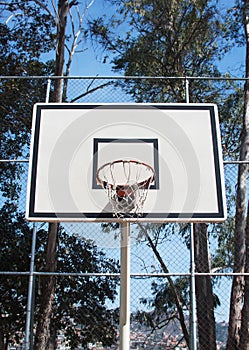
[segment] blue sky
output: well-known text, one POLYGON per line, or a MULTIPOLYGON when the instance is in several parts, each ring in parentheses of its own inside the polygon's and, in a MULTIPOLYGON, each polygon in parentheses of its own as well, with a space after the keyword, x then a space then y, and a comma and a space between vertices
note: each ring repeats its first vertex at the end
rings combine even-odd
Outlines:
MULTIPOLYGON (((110 63, 102 63, 105 55, 102 49, 89 40, 86 42, 82 42, 77 49, 75 55, 74 53, 73 61, 70 72, 70 76, 120 76, 122 73, 113 72, 110 63)), ((228 73, 233 76, 242 77, 244 74, 244 69, 245 49, 240 47, 234 47, 223 59, 223 60, 217 63, 222 73, 228 73)), ((106 0, 94 0, 91 6, 87 12, 83 20, 83 27, 89 17, 91 19, 106 16, 108 17, 116 13, 114 9, 106 0)), ((219 7, 224 9, 230 7, 234 4, 234 0, 226 0, 228 1, 219 0, 218 3, 219 7)), ((51 52, 43 56, 44 60, 55 58, 55 52, 51 52)), ((74 18, 76 30, 78 23, 75 8, 73 8, 72 13, 74 18)), ((8 21, 10 26, 14 24, 15 16, 12 19, 8 21)), ((68 17, 67 27, 70 32, 70 20, 68 17)), ((80 13, 83 14, 83 5, 79 7, 80 9, 80 13)), ((126 25, 122 25, 123 34, 126 27, 126 25)), ((92 0, 86 0, 87 3, 91 3, 92 0)), ((85 4, 84 0, 81 4, 85 4)))
MULTIPOLYGON (((77 53, 74 55, 73 62, 70 74, 72 76, 94 76, 96 75, 101 76, 112 75, 110 76, 122 75, 122 73, 113 72, 112 68, 110 63, 102 64, 104 55, 105 55, 101 48, 96 49, 93 44, 89 41, 88 43, 81 45, 81 49, 85 49, 85 51, 81 53, 77 53)), ((228 73, 232 76, 237 77, 244 77, 244 71, 245 48, 238 47, 234 47, 218 64, 219 69, 223 73, 228 73)), ((99 16, 109 16, 112 14, 113 8, 108 4, 104 1, 100 0, 95 0, 93 4, 89 10, 86 17, 95 18, 99 16)), ((220 8, 224 8, 230 7, 234 4, 234 0, 229 0, 225 1, 219 0, 218 5, 220 8)))
MULTIPOLYGON (((87 43, 83 42, 77 49, 81 53, 75 53, 70 73, 70 76, 107 76, 122 75, 122 73, 113 72, 110 63, 102 64, 104 54, 101 48, 96 49, 89 39, 87 43)), ((244 76, 244 68, 245 52, 244 48, 234 47, 226 56, 222 61, 218 63, 221 72, 230 74, 234 76, 240 77, 244 76)), ((83 19, 83 27, 88 18, 92 18, 115 15, 115 10, 106 0, 94 0, 90 8, 83 19)), ((15 16, 11 16, 7 13, 1 15, 3 23, 7 20, 9 27, 14 26, 16 18, 20 13, 17 10, 15 16)), ((218 3, 219 8, 224 9, 230 7, 234 4, 234 0, 219 0, 218 3)), ((81 15, 84 12, 84 3, 91 3, 92 0, 81 1, 79 6, 81 15)), ((55 58, 55 52, 52 52, 43 56, 44 60, 55 58)), ((77 22, 78 24, 75 8, 73 8, 72 13, 75 20, 75 25, 77 29, 77 22)), ((68 17, 68 30, 70 30, 70 20, 68 17)), ((125 28, 125 24, 122 29, 124 33, 125 28)))

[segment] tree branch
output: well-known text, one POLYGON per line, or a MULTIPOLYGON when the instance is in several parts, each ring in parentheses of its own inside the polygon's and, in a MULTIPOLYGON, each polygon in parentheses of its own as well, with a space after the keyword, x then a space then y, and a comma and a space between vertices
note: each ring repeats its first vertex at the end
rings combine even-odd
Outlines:
MULTIPOLYGON (((185 322, 182 305, 180 299, 180 297, 176 291, 174 283, 172 279, 169 275, 166 276, 166 277, 169 283, 173 293, 177 309, 179 315, 179 319, 184 337, 189 347, 190 343, 188 331, 185 322)), ((169 272, 169 271, 157 249, 144 226, 140 223, 138 223, 138 225, 143 232, 149 243, 149 244, 153 251, 161 266, 163 271, 168 274, 169 272)))
POLYGON ((109 82, 104 84, 103 84, 94 88, 90 90, 88 90, 82 94, 71 100, 70 103, 72 103, 85 96, 98 90, 99 89, 100 89, 111 84, 113 82, 109 82))
MULTIPOLYGON (((55 16, 50 10, 42 1, 38 0, 33 0, 33 1, 47 12, 53 19, 55 23, 56 26, 58 23, 58 21, 56 21, 56 17, 55 16)), ((56 10, 56 8, 54 5, 53 8, 58 19, 58 14, 56 10)), ((53 4, 53 1, 52 2, 53 4)))

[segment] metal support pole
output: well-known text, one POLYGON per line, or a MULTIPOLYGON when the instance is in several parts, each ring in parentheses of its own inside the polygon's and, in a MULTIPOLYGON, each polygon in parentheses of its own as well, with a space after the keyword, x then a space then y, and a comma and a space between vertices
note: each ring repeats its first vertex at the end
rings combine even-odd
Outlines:
POLYGON ((189 95, 189 81, 186 77, 185 79, 185 97, 186 103, 189 103, 190 102, 189 95))
MULTIPOLYGON (((33 224, 32 242, 31 255, 30 266, 29 277, 28 296, 27 305, 26 320, 25 335, 24 346, 24 350, 31 350, 33 347, 33 339, 31 339, 31 335, 33 334, 33 330, 31 333, 31 321, 33 317, 34 297, 34 279, 35 253, 36 245, 37 227, 37 223, 33 224)), ((45 101, 47 104, 49 101, 51 85, 51 80, 52 79, 48 78, 47 85, 45 101)))
POLYGON ((34 223, 33 227, 31 255, 30 266, 29 282, 28 293, 27 309, 26 316, 26 325, 25 338, 24 349, 26 350, 30 350, 32 341, 30 338, 31 330, 32 309, 33 303, 34 280, 34 276, 35 256, 36 241, 37 229, 37 223, 34 223))
POLYGON ((47 84, 46 95, 45 102, 48 103, 49 101, 50 94, 51 84, 51 80, 49 77, 47 84))
POLYGON ((121 225, 121 237, 120 258, 121 262, 120 283, 120 339, 119 350, 129 350, 130 336, 130 223, 124 220, 121 225))
MULTIPOLYGON (((196 299, 195 278, 195 264, 194 243, 194 225, 192 222, 190 225, 190 271, 191 275, 190 286, 190 303, 191 311, 190 309, 191 314, 190 321, 190 342, 191 350, 197 350, 197 327, 196 306, 196 299)), ((186 77, 185 80, 185 97, 186 103, 190 103, 189 90, 189 81, 186 77)))
POLYGON ((197 350, 197 332, 196 325, 197 327, 196 308, 196 300, 195 279, 195 264, 194 243, 194 227, 192 222, 190 225, 190 266, 191 278, 190 285, 191 293, 190 297, 191 309, 191 315, 190 332, 191 338, 190 336, 191 350, 197 350))

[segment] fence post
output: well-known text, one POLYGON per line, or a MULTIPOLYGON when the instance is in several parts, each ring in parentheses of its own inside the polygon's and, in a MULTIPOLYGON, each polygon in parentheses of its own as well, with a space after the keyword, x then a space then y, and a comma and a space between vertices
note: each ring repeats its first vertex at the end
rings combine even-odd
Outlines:
POLYGON ((47 83, 46 95, 45 102, 48 103, 49 101, 50 94, 51 84, 51 80, 49 77, 47 83))
POLYGON ((120 288, 120 323, 119 350, 129 350, 130 348, 129 343, 130 345, 130 223, 124 220, 121 224, 121 245, 120 249, 121 257, 120 288))
MULTIPOLYGON (((196 325, 197 327, 196 308, 196 300, 195 279, 195 264, 194 243, 194 225, 192 222, 190 225, 190 271, 191 275, 190 286, 190 303, 191 311, 190 309, 191 314, 190 321, 190 338, 191 350, 196 350, 197 348, 197 332, 196 325)), ((189 90, 189 81, 186 76, 185 81, 185 99, 186 103, 190 103, 189 90)))
POLYGON ((185 99, 186 103, 189 103, 190 102, 189 95, 189 81, 186 76, 185 81, 185 99))
POLYGON ((31 339, 31 322, 33 310, 34 286, 34 275, 35 257, 36 241, 37 227, 37 223, 33 223, 32 244, 31 253, 30 268, 29 281, 28 294, 27 307, 26 320, 25 341, 24 350, 29 350, 33 348, 33 339, 31 339))
MULTIPOLYGON (((28 295, 27 306, 26 321, 25 336, 24 349, 27 350, 32 350, 33 348, 33 339, 31 339, 31 335, 33 335, 33 332, 31 332, 31 322, 33 314, 34 302, 33 304, 34 298, 34 285, 35 287, 34 281, 35 275, 34 277, 35 257, 36 242, 37 228, 37 223, 34 223, 33 226, 32 241, 31 256, 30 265, 29 280, 28 295)), ((51 85, 51 80, 52 79, 48 78, 47 85, 45 101, 47 104, 49 101, 51 85)))
POLYGON ((190 304, 191 308, 190 329, 190 338, 191 350, 197 350, 197 332, 196 325, 197 327, 196 308, 196 300, 195 279, 195 264, 194 243, 194 225, 192 222, 190 225, 190 272, 191 276, 190 287, 190 304))

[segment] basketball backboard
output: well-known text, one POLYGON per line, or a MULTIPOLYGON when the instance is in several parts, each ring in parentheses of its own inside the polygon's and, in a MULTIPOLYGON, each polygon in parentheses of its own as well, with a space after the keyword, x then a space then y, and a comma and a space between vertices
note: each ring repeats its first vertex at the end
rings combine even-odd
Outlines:
POLYGON ((58 104, 51 103, 47 104, 39 103, 34 106, 30 163, 27 198, 27 219, 34 221, 117 221, 112 212, 106 193, 96 181, 96 170, 105 163, 118 159, 135 159, 146 163, 155 169, 155 178, 148 192, 143 214, 140 218, 128 219, 152 222, 191 221, 221 221, 225 219, 226 213, 223 168, 217 108, 214 104, 58 104))

